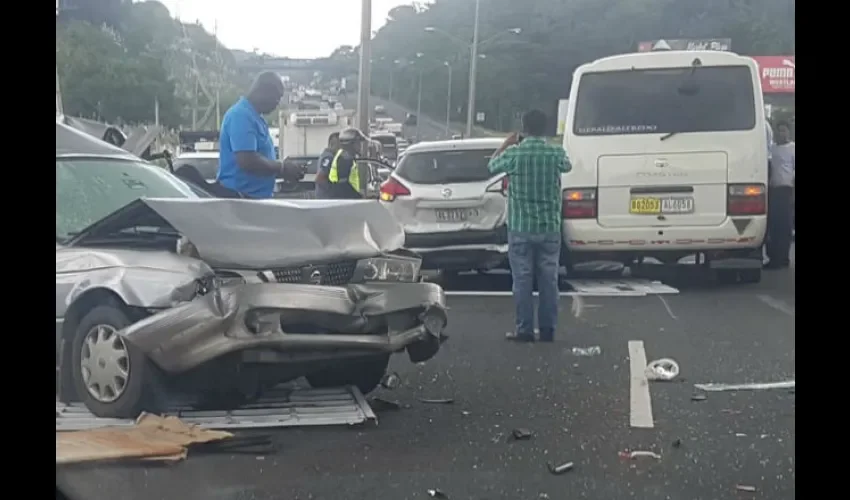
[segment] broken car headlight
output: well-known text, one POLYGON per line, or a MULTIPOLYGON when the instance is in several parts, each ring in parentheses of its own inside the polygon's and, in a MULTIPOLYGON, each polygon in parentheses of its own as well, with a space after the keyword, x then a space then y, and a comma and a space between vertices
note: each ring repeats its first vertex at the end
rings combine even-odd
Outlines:
POLYGON ((383 281, 384 282, 406 282, 411 283, 419 281, 419 273, 421 265, 421 259, 412 257, 392 256, 386 257, 378 257, 360 260, 357 264, 352 281, 357 282, 383 281))

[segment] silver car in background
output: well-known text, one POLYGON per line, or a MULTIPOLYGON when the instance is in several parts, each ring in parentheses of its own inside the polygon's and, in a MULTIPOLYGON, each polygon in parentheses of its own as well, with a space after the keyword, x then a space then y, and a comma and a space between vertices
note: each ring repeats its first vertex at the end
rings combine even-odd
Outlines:
POLYGON ((503 174, 494 175, 486 168, 490 159, 503 140, 487 138, 416 143, 407 149, 389 178, 381 186, 380 201, 404 227, 407 248, 422 255, 424 268, 455 272, 490 269, 504 265, 507 259, 506 199, 507 179, 503 174))

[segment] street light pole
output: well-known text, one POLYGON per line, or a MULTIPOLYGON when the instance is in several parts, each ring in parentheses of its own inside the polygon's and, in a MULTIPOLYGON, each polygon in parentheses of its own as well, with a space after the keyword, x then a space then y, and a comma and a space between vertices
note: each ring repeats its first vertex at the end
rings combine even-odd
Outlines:
POLYGON ((422 96, 422 82, 423 72, 421 67, 419 68, 418 83, 417 113, 416 116, 417 121, 416 128, 416 143, 420 142, 421 136, 420 132, 421 128, 422 118, 421 112, 422 96))
POLYGON ((452 92, 453 76, 452 74, 453 70, 451 65, 447 60, 444 64, 448 67, 448 82, 447 93, 446 114, 446 118, 445 133, 448 139, 451 137, 450 128, 450 122, 452 102, 452 92))
POLYGON ((471 48, 469 75, 469 90, 467 108, 467 120, 465 137, 472 138, 472 133, 473 121, 475 117, 476 85, 477 62, 478 58, 479 30, 480 0, 476 0, 475 7, 473 37, 471 48))
POLYGON ((371 82, 370 83, 371 63, 371 22, 372 4, 371 0, 361 0, 362 4, 361 19, 360 54, 359 68, 357 109, 358 121, 358 128, 362 131, 369 131, 369 102, 371 82))

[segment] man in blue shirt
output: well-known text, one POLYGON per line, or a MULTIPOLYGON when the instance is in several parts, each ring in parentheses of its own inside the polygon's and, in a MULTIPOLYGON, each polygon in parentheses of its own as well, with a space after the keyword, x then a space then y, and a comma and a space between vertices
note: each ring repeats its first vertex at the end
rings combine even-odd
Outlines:
POLYGON ((220 134, 220 164, 217 180, 220 185, 233 192, 234 197, 258 199, 273 197, 276 177, 280 175, 286 180, 294 180, 303 175, 299 168, 297 173, 294 168, 285 168, 276 158, 273 141, 270 134, 268 125, 262 115, 270 113, 277 107, 284 94, 284 86, 279 76, 273 72, 265 72, 258 75, 247 95, 239 99, 223 116, 220 134))

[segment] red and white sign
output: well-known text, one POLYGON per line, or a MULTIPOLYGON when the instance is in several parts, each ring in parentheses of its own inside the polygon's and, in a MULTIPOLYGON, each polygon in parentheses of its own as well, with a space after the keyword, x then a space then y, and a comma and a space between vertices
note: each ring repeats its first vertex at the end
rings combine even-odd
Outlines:
POLYGON ((759 72, 763 93, 795 93, 795 56, 754 56, 753 58, 756 62, 759 68, 759 72))

